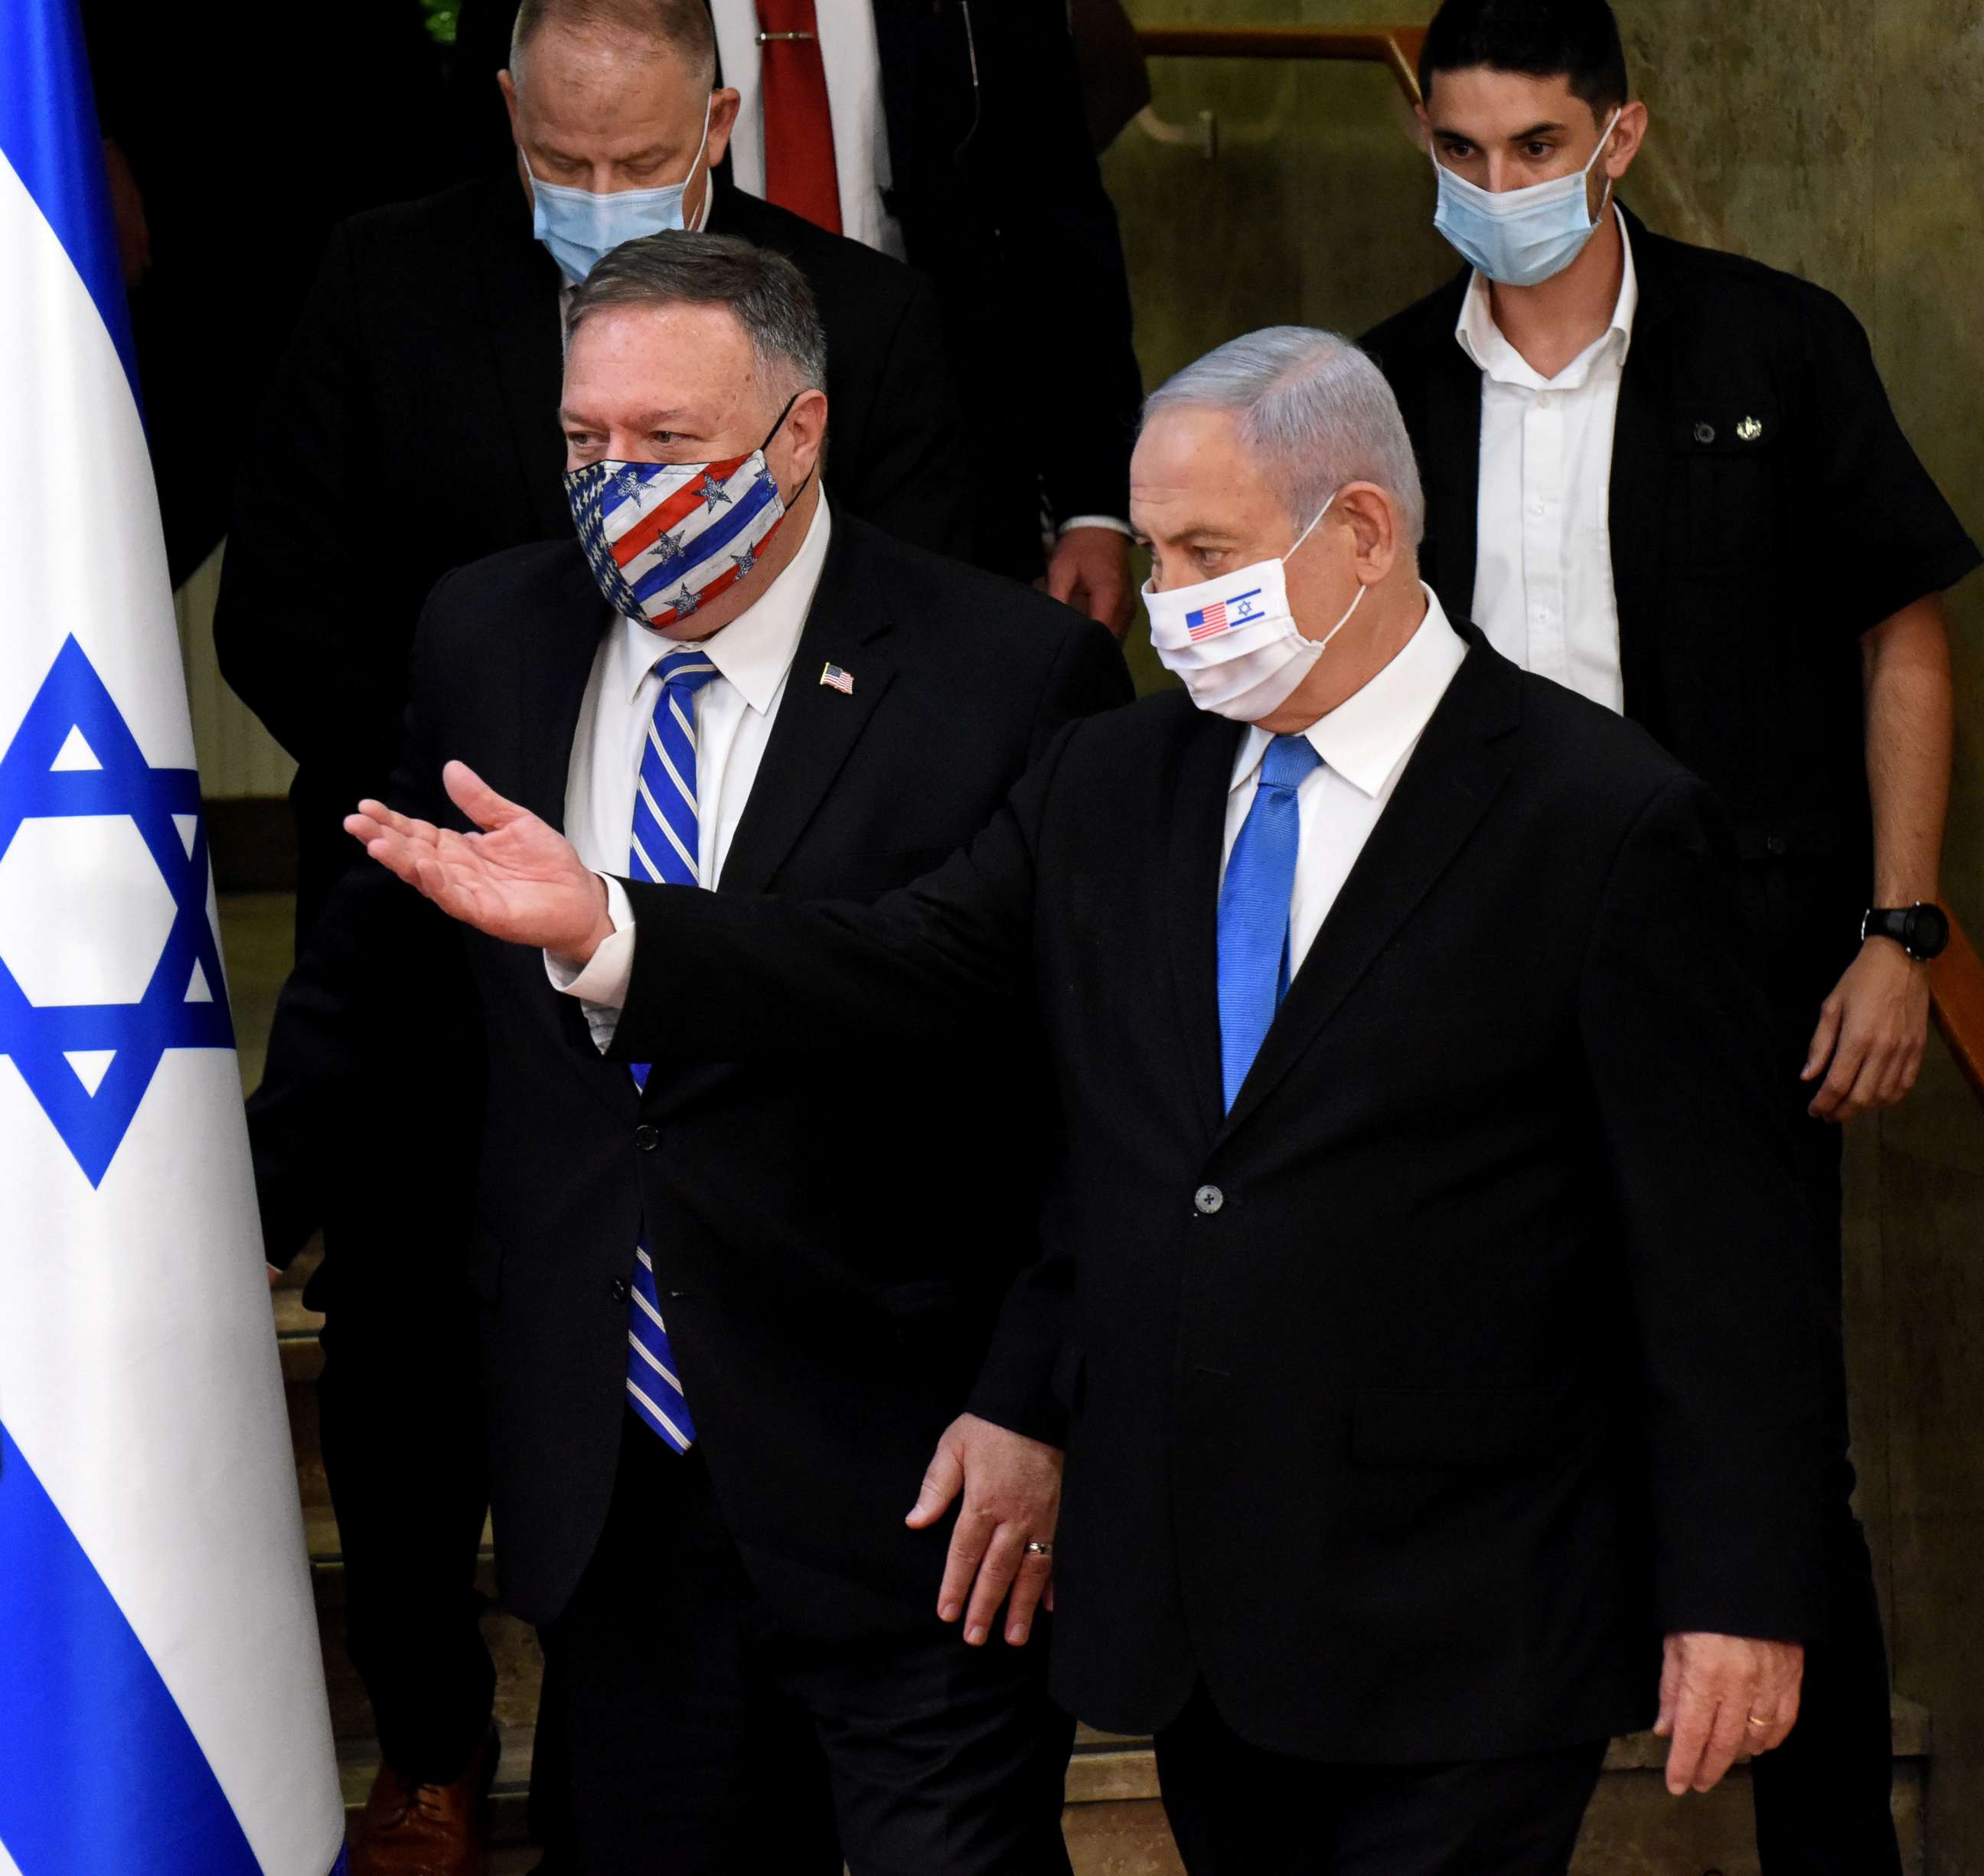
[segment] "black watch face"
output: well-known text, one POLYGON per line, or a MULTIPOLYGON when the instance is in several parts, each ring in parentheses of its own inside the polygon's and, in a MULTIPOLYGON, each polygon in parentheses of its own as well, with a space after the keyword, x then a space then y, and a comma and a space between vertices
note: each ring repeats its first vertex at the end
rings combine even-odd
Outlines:
POLYGON ((1919 959, 1932 959, 1939 955, 1947 946, 1949 933, 1948 919, 1938 906, 1925 903, 1911 909, 1906 917, 1905 948, 1919 959))

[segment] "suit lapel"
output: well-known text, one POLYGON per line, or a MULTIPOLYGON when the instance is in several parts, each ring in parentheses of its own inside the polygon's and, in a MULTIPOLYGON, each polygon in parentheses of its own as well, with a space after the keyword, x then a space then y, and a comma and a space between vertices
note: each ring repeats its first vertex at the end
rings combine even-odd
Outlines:
POLYGON ((1173 983, 1195 1097, 1208 1137, 1218 1131, 1223 1095, 1218 1023, 1217 964, 1217 905, 1225 813, 1232 765, 1245 727, 1195 712, 1187 728, 1187 740, 1176 766, 1168 814, 1169 843, 1164 899, 1173 983))
MULTIPOLYGON (((555 618, 531 620, 522 635, 516 663, 517 689, 511 769, 493 785, 555 829, 565 830, 569 774, 584 696, 602 634, 615 624, 575 542, 568 568, 558 589, 555 618)), ((588 1089, 619 1122, 630 1126, 638 1106, 637 1090, 624 1067, 608 1070, 601 1060, 578 1000, 553 993, 545 1007, 546 1014, 588 1089)), ((542 966, 531 956, 519 958, 518 966, 531 982, 533 997, 542 980, 542 966)))
POLYGON ((1638 722, 1659 722, 1662 715, 1657 691, 1655 621, 1647 616, 1646 601, 1657 594, 1671 454, 1664 430, 1672 359, 1666 318, 1671 303, 1661 243, 1627 212, 1626 220, 1640 295, 1630 345, 1620 382, 1609 486, 1608 525, 1618 618, 1625 712, 1638 722))
POLYGON ((1512 760, 1500 739, 1516 725, 1520 708, 1517 674, 1470 625, 1463 630, 1471 648, 1299 970, 1219 1135, 1222 1140, 1248 1121, 1289 1073, 1466 843, 1502 786, 1512 760))
POLYGON ((565 828, 567 787, 574 742, 587 684, 602 636, 615 622, 575 542, 570 565, 560 588, 560 615, 555 629, 525 631, 519 651, 513 799, 561 832, 565 828))
POLYGON ((895 674, 884 593, 863 575, 865 554, 857 524, 836 515, 828 556, 797 648, 759 772, 723 865, 719 890, 746 894, 765 893, 850 754, 895 674), (852 678, 852 691, 844 693, 820 682, 829 664, 837 666, 852 678))
POLYGON ((531 516, 541 538, 554 538, 569 531, 571 524, 558 473, 561 457, 556 425, 562 374, 557 266, 531 237, 520 189, 502 191, 493 185, 479 206, 484 228, 477 246, 490 338, 496 357, 496 389, 503 402, 531 516))
POLYGON ((1436 521, 1426 577, 1453 618, 1466 618, 1472 610, 1476 568, 1482 387, 1482 374, 1453 336, 1461 299, 1454 296, 1452 318, 1443 307, 1428 340, 1433 349, 1426 385, 1426 437, 1420 455, 1428 483, 1426 508, 1436 521))

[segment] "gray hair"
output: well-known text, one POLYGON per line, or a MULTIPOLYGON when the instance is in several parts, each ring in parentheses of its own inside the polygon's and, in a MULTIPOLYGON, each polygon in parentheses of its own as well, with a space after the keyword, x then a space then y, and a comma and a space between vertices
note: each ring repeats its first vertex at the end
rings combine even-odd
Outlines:
POLYGON ((826 343, 813 291, 799 270, 786 257, 733 236, 669 229, 627 242, 603 256, 573 293, 565 319, 568 346, 585 319, 607 308, 715 305, 727 307, 746 333, 759 367, 780 398, 810 389, 826 389, 826 343))
POLYGON ((612 28, 671 46, 712 87, 717 75, 717 45, 707 0, 521 0, 511 37, 508 64, 514 82, 518 75, 524 49, 544 26, 553 24, 580 28, 612 28))
POLYGON ((1352 481, 1371 482, 1393 497, 1409 547, 1416 550, 1424 532, 1424 500, 1413 451, 1395 397, 1376 364, 1349 338, 1322 329, 1281 325, 1233 339, 1182 369, 1151 394, 1144 405, 1144 422, 1162 409, 1182 406, 1213 407, 1234 413, 1243 442, 1259 454, 1275 475, 1293 526, 1305 526, 1336 489, 1352 481))

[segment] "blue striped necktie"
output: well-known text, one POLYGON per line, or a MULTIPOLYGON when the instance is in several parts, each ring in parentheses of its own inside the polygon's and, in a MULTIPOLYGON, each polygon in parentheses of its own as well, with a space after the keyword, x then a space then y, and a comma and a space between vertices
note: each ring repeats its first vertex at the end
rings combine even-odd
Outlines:
POLYGON ((1228 860, 1218 907, 1218 988, 1225 1108, 1229 1112, 1289 987, 1291 904, 1298 858, 1299 828, 1297 789, 1322 759, 1304 735, 1275 736, 1264 753, 1255 793, 1228 860))
MULTIPOLYGON (((633 879, 694 887, 702 883, 699 858, 695 695, 718 672, 700 650, 668 654, 655 667, 663 682, 642 747, 633 816, 630 872, 633 879)), ((640 1419, 675 1450, 685 1452, 697 1436, 662 1315, 650 1245, 644 1231, 638 1241, 630 1299, 626 1385, 630 1404, 640 1419)), ((642 1063, 632 1067, 636 1087, 644 1092, 651 1066, 642 1063)))

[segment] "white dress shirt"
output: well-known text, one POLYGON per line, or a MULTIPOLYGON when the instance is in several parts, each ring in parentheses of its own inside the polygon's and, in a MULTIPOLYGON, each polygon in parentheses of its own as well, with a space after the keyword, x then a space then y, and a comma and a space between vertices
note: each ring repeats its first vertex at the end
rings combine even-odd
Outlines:
MULTIPOLYGON (((892 174, 872 0, 815 0, 819 45, 829 99, 843 234, 901 260, 905 252, 900 226, 883 204, 892 174)), ((729 149, 733 175, 739 188, 762 197, 766 193, 758 15, 754 0, 712 0, 723 82, 740 93, 740 111, 729 149)))
POLYGON ((672 652, 692 648, 705 653, 719 671, 695 695, 699 870, 706 886, 715 888, 751 792, 828 551, 832 518, 823 493, 799 552, 745 612, 706 640, 672 642, 642 622, 626 618, 602 638, 583 698, 571 749, 566 794, 565 831, 583 862, 606 879, 615 932, 581 971, 547 954, 546 968, 555 987, 582 1000, 593 1037, 602 1051, 609 1045, 631 976, 635 940, 631 906, 618 879, 628 875, 638 765, 662 685, 656 667, 672 652))
POLYGON ((1637 288, 1629 236, 1619 218, 1625 265, 1619 294, 1607 331, 1554 377, 1545 380, 1522 357, 1494 323, 1488 280, 1474 273, 1456 328, 1456 341, 1483 374, 1476 561, 1472 615, 1495 648, 1525 668, 1553 680, 1616 712, 1624 706, 1609 525, 1610 475, 1620 387, 1637 308, 1637 288))
MULTIPOLYGON (((1298 787, 1299 846, 1290 912, 1289 970, 1297 971, 1386 806, 1425 728, 1466 655, 1467 646, 1453 629, 1430 588, 1424 588, 1427 614, 1408 644, 1366 685, 1303 732, 1322 761, 1298 787)), ((1271 733, 1255 725, 1243 738, 1232 771, 1225 816, 1221 880, 1254 798, 1271 733)))

